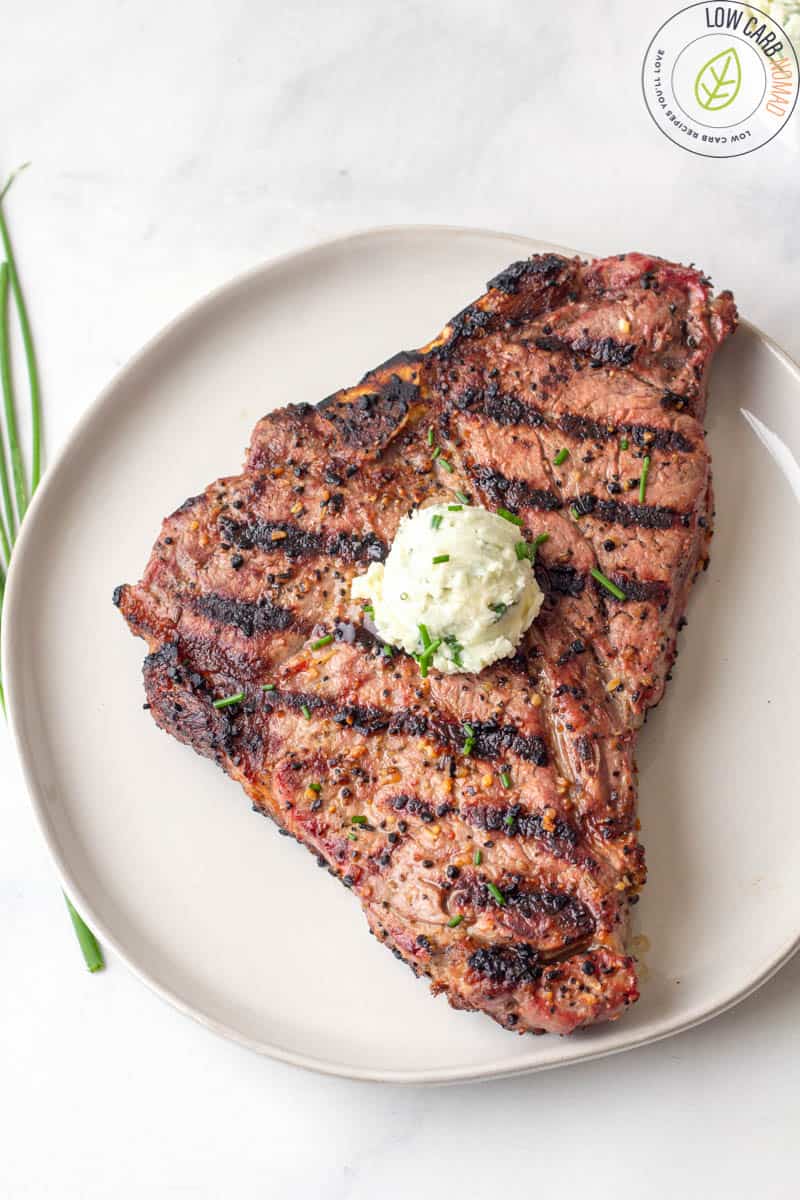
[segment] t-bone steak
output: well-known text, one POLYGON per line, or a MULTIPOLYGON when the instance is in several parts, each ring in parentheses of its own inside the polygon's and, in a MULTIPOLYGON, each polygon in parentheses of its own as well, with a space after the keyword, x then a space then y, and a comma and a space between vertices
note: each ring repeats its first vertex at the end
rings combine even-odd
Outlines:
POLYGON ((635 961, 626 948, 629 914, 646 878, 636 807, 635 741, 642 719, 663 695, 692 581, 707 562, 713 512, 710 465, 703 427, 708 367, 715 348, 736 328, 736 309, 728 291, 714 297, 700 271, 633 252, 589 263, 548 253, 511 264, 425 348, 399 354, 317 405, 295 404, 270 412, 256 425, 242 474, 215 481, 165 520, 140 584, 120 586, 113 595, 131 630, 149 643, 143 676, 150 712, 160 727, 215 761, 244 788, 256 810, 270 817, 359 898, 372 933, 456 1008, 483 1011, 509 1030, 564 1033, 618 1016, 639 997, 635 961), (548 533, 533 566, 547 599, 515 655, 476 674, 422 674, 414 658, 384 647, 363 603, 350 600, 350 579, 387 554, 401 518, 417 505, 465 500, 493 509, 503 507, 522 518, 521 537, 548 533))

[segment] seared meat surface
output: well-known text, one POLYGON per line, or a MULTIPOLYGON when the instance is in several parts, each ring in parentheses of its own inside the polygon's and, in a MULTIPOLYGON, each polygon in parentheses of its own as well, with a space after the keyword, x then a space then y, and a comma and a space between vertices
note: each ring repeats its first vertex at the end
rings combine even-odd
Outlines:
POLYGON ((715 298, 698 271, 637 253, 588 263, 545 254, 512 265, 422 350, 402 353, 317 406, 291 405, 263 417, 253 434, 243 474, 216 481, 166 519, 140 584, 118 588, 114 596, 132 631, 149 643, 143 676, 150 709, 159 726, 214 760, 244 787, 252 802, 358 895, 373 933, 458 1008, 482 1010, 510 1030, 564 1032, 617 1017, 639 996, 634 961, 625 950, 629 911, 646 879, 636 811, 635 738, 642 719, 663 693, 691 583, 707 559, 712 513, 710 465, 703 430, 707 370, 714 350, 735 327, 736 312, 729 292, 715 298), (350 579, 386 556, 401 517, 415 506, 464 498, 519 514, 524 537, 548 533, 533 566, 547 598, 517 654, 474 675, 421 675, 415 659, 383 646, 362 603, 350 600, 350 579))

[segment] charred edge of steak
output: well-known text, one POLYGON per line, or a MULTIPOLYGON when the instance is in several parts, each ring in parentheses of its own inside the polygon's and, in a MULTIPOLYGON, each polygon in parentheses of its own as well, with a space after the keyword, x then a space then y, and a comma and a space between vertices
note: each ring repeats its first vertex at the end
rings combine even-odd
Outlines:
POLYGON ((211 592, 193 598, 188 602, 194 610, 220 624, 234 625, 248 638, 256 634, 286 630, 295 624, 294 614, 289 610, 274 605, 269 598, 263 597, 258 602, 242 601, 211 592))
POLYGON ((487 290, 496 289, 508 294, 518 293, 522 281, 532 276, 538 277, 546 285, 553 285, 565 267, 569 266, 569 260, 552 254, 546 254, 514 262, 487 282, 486 286, 487 290))
POLYGON ((511 988, 527 983, 533 983, 540 979, 544 970, 539 964, 539 956, 536 950, 527 943, 512 943, 508 945, 496 945, 482 946, 468 956, 468 965, 477 974, 495 983, 511 988))
POLYGON ((412 405, 419 397, 419 388, 416 383, 403 380, 396 374, 391 374, 388 379, 380 383, 377 390, 364 393, 355 397, 346 392, 337 392, 320 402, 318 409, 322 416, 333 424, 345 444, 354 448, 368 450, 380 450, 406 418, 412 405))
MULTIPOLYGON (((464 744, 463 725, 406 709, 390 712, 371 705, 340 705, 310 693, 297 693, 278 690, 265 694, 265 704, 272 709, 282 705, 293 710, 307 709, 364 735, 384 732, 394 735, 422 736, 428 734, 446 748, 461 751, 464 744)), ((502 725, 493 721, 470 721, 474 739, 473 752, 476 758, 497 759, 505 753, 511 753, 542 768, 548 764, 547 745, 541 737, 522 733, 513 725, 502 725)))
POLYGON ((608 366, 623 368, 629 366, 633 360, 637 349, 636 343, 622 343, 611 337, 595 338, 583 334, 571 341, 555 335, 543 335, 536 338, 534 342, 537 349, 549 352, 566 352, 588 358, 591 366, 597 368, 608 366))
POLYGON ((559 496, 551 490, 531 488, 525 481, 507 477, 495 469, 478 465, 469 470, 475 484, 495 503, 501 503, 513 511, 519 508, 525 508, 543 511, 553 511, 563 508, 563 503, 559 496))
POLYGON ((454 316, 448 324, 450 332, 447 341, 435 352, 440 355, 446 355, 451 352, 454 344, 462 338, 470 338, 487 330, 494 318, 492 311, 481 309, 477 304, 470 304, 454 316))
POLYGON ((256 548, 284 553, 289 558, 307 557, 321 554, 338 557, 348 562, 363 562, 384 561, 388 553, 387 545, 371 531, 361 536, 342 532, 327 535, 302 529, 297 525, 282 521, 264 521, 242 522, 223 515, 218 524, 223 540, 242 549, 256 548), (276 533, 283 536, 273 537, 276 533))
POLYGON ((200 755, 214 759, 224 768, 226 757, 231 758, 234 754, 238 726, 236 713, 226 710, 216 710, 210 703, 210 694, 204 677, 182 661, 179 641, 167 642, 156 651, 146 656, 143 665, 145 690, 151 712, 159 725, 181 741, 191 746, 200 755))
POLYGON ((426 355, 421 349, 405 351, 399 351, 374 368, 365 373, 360 381, 361 385, 378 373, 390 370, 394 368, 413 367, 419 366, 425 359, 426 355))

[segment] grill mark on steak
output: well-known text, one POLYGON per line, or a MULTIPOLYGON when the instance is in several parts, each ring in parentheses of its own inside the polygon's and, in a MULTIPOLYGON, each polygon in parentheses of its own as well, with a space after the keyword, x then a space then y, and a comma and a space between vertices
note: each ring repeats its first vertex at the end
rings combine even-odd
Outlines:
POLYGON ((608 442, 627 435, 637 446, 651 450, 655 449, 691 453, 695 445, 679 431, 648 423, 620 422, 603 422, 574 413, 561 411, 546 413, 543 409, 512 393, 500 391, 495 385, 484 388, 469 387, 454 397, 452 407, 457 410, 483 416, 501 426, 523 425, 528 427, 557 429, 578 441, 608 442))
POLYGON ((625 601, 620 601, 594 580, 592 582, 598 593, 609 604, 620 604, 626 601, 646 602, 651 601, 662 607, 666 606, 671 593, 669 587, 665 582, 657 580, 638 580, 618 572, 612 572, 609 577, 625 594, 625 601))
MULTIPOLYGON (((587 491, 577 497, 570 506, 579 516, 594 515, 606 523, 632 527, 667 530, 680 522, 686 525, 691 521, 692 512, 680 512, 666 506, 625 503, 601 498, 587 491)), ((553 490, 532 488, 524 481, 507 477, 496 469, 481 465, 470 467, 470 474, 475 484, 495 503, 501 504, 513 512, 521 508, 542 511, 554 511, 563 508, 563 500, 553 490)))
POLYGON ((635 343, 622 343, 611 337, 593 338, 583 334, 571 341, 555 335, 543 335, 535 338, 534 343, 537 349, 549 352, 561 351, 588 358, 592 368, 611 366, 622 368, 629 366, 633 360, 638 347, 635 343))
POLYGON ((364 563, 385 561, 389 549, 384 542, 371 531, 361 535, 349 534, 342 531, 331 534, 324 534, 304 529, 290 522, 257 520, 248 522, 237 521, 227 516, 221 516, 218 523, 223 540, 241 549, 259 549, 283 554, 292 559, 323 554, 340 558, 349 563, 364 563), (285 535, 274 540, 274 533, 285 535))
POLYGON ((632 526, 648 529, 669 529, 679 522, 691 517, 692 513, 682 513, 666 506, 626 503, 614 500, 598 499, 592 513, 605 523, 618 524, 626 528, 632 526))
POLYGON ((473 756, 477 759, 496 760, 508 752, 540 768, 548 765, 548 754, 543 737, 522 733, 513 725, 466 718, 461 722, 448 721, 437 714, 429 714, 406 709, 389 712, 374 706, 345 704, 339 705, 313 694, 276 690, 265 694, 265 705, 272 710, 281 704, 291 709, 300 710, 304 708, 367 735, 383 732, 414 737, 429 736, 446 748, 461 752, 465 743, 464 722, 473 728, 473 756))
POLYGON ((537 581, 544 592, 570 596, 574 598, 580 597, 586 585, 586 576, 569 565, 554 563, 546 563, 538 555, 534 567, 537 581))
MULTIPOLYGON (((518 912, 525 917, 555 918, 571 941, 582 940, 593 935, 596 927, 595 920, 585 904, 568 891, 528 888, 518 878, 508 881, 502 877, 496 882, 505 903, 501 906, 518 912)), ((490 890, 485 880, 475 876, 466 880, 453 894, 453 905, 478 911, 497 906, 499 902, 490 890)))
POLYGON ((611 425, 575 414, 561 412, 557 419, 558 426, 563 432, 580 440, 608 441, 626 434, 638 446, 651 450, 656 449, 689 453, 694 450, 694 444, 678 431, 643 423, 622 422, 611 425))
POLYGON ((543 975, 543 969, 539 964, 539 955, 528 943, 520 942, 507 945, 495 945, 481 946, 468 957, 469 967, 477 974, 489 979, 492 983, 508 989, 536 982, 543 975))
POLYGON ((468 825, 486 832, 502 832, 511 837, 531 838, 544 842, 551 851, 570 861, 577 861, 576 851, 579 841, 579 831, 562 817, 538 811, 529 811, 519 804, 509 805, 470 804, 461 807, 458 814, 468 825))
POLYGON ((546 417, 540 408, 508 392, 501 392, 497 386, 491 386, 484 389, 469 387, 455 396, 452 402, 453 408, 459 411, 485 415, 489 419, 502 426, 523 425, 534 427, 542 426, 546 421, 546 417))
POLYGON ((605 523, 621 525, 626 528, 634 526, 646 529, 654 529, 667 530, 680 522, 685 523, 692 518, 692 513, 683 513, 665 506, 626 503, 614 500, 607 500, 588 492, 580 495, 574 502, 572 506, 579 516, 593 515, 605 523))
POLYGON ((561 499, 553 490, 532 488, 523 480, 508 478, 500 472, 487 466, 477 465, 470 469, 471 478, 490 500, 506 507, 513 511, 519 508, 524 508, 542 511, 555 511, 564 507, 561 499))
POLYGON ((244 601, 211 592, 183 601, 192 609, 220 624, 236 626, 248 639, 255 634, 273 631, 282 631, 294 626, 296 622, 294 614, 289 610, 275 605, 269 598, 265 597, 257 602, 244 601))

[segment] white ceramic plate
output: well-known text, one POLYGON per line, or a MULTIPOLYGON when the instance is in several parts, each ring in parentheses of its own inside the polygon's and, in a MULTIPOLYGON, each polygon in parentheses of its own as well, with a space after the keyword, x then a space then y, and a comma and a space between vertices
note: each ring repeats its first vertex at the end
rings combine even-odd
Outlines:
POLYGON ((16 551, 8 589, 3 649, 14 734, 39 822, 65 886, 101 936, 156 991, 212 1029, 277 1058, 331 1073, 370 1079, 417 1082, 482 1078, 553 1066, 628 1048, 680 1031, 728 1007, 758 986, 792 954, 800 933, 800 819, 795 770, 798 739, 796 587, 800 574, 797 501, 800 497, 800 372, 781 351, 746 323, 722 353, 714 373, 708 423, 715 464, 718 518, 711 568, 695 589, 674 682, 640 739, 641 814, 651 876, 637 913, 644 962, 642 999, 622 1020, 567 1039, 513 1037, 479 1015, 454 1013, 370 937, 357 904, 298 847, 251 813, 246 797, 218 769, 159 732, 141 707, 143 643, 133 640, 110 601, 114 584, 139 578, 163 515, 217 476, 238 471, 252 425, 265 410, 289 401, 316 401, 398 350, 424 343, 508 261, 552 247, 512 236, 447 228, 400 228, 355 235, 268 264, 212 294, 170 326, 121 373, 82 421, 37 496, 16 551))

